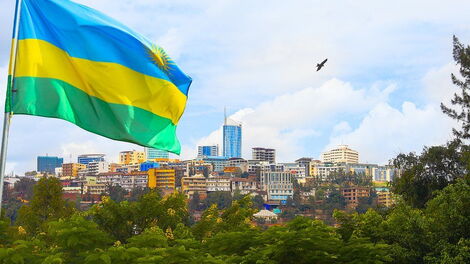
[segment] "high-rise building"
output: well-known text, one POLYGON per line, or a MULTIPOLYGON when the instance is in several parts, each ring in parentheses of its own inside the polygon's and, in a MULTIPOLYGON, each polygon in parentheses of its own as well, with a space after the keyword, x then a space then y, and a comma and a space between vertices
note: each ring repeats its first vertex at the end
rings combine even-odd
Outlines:
POLYGON ((120 164, 127 164, 125 165, 134 164, 138 164, 143 162, 146 161, 146 157, 145 152, 133 150, 131 151, 126 151, 120 152, 120 164))
POLYGON ((58 168, 62 166, 63 162, 63 158, 61 158, 54 156, 38 156, 37 159, 37 171, 40 172, 55 173, 55 168, 58 168))
POLYGON ((146 146, 145 151, 145 153, 148 160, 159 159, 168 159, 169 157, 169 152, 165 151, 166 150, 161 150, 153 148, 147 148, 146 146))
POLYGON ((242 136, 242 125, 239 123, 226 117, 225 116, 225 120, 223 128, 223 155, 228 158, 234 158, 232 157, 240 158, 242 149, 241 150, 242 136))
POLYGON ((337 163, 341 162, 350 163, 359 163, 359 153, 356 151, 351 149, 346 145, 341 145, 336 148, 329 151, 323 153, 322 156, 322 161, 325 162, 337 163))
POLYGON ((104 156, 105 158, 105 154, 82 154, 84 155, 79 155, 77 159, 78 163, 87 165, 88 163, 93 162, 103 162, 105 161, 104 156))
POLYGON ((201 158, 205 156, 218 156, 219 154, 219 146, 217 145, 207 145, 205 146, 198 146, 198 158, 201 158))
POLYGON ((254 160, 265 161, 271 163, 275 163, 275 150, 276 149, 255 147, 256 148, 252 148, 252 159, 254 160))

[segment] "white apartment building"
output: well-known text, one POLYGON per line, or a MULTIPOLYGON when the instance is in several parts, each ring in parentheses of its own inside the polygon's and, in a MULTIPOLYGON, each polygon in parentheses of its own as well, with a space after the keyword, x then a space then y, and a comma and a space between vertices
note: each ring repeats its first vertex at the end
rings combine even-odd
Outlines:
POLYGON ((216 176, 211 176, 206 179, 207 192, 212 192, 221 191, 230 192, 231 190, 231 184, 230 177, 216 176))
POLYGON ((98 161, 100 162, 90 162, 87 164, 86 173, 88 175, 96 175, 100 173, 110 172, 110 166, 108 162, 102 161, 98 161))
POLYGON ((234 177, 236 178, 231 178, 231 186, 232 192, 235 192, 236 190, 240 191, 241 194, 245 195, 257 191, 257 184, 256 179, 250 177, 248 178, 240 178, 234 177))
POLYGON ((285 201, 289 197, 293 197, 293 185, 292 181, 294 176, 289 172, 279 171, 262 171, 260 179, 261 189, 267 192, 268 200, 277 201, 285 201))
POLYGON ((101 173, 97 175, 96 180, 96 184, 104 184, 105 186, 110 185, 118 185, 130 192, 134 188, 140 187, 143 188, 147 187, 148 183, 148 177, 147 172, 130 173, 109 172, 107 173, 101 173))
POLYGON ((281 164, 284 168, 284 171, 289 172, 290 172, 299 183, 301 183, 305 182, 305 179, 307 175, 307 171, 306 167, 302 166, 301 166, 297 163, 281 163, 280 166, 281 164))
POLYGON ((351 149, 346 145, 341 145, 336 148, 329 151, 325 152, 320 156, 323 162, 339 163, 343 162, 348 163, 359 163, 359 153, 356 151, 351 149))
POLYGON ((125 174, 121 177, 119 185, 127 191, 130 191, 135 188, 144 188, 148 186, 148 176, 147 172, 138 172, 140 173, 125 174))
POLYGON ((395 168, 388 166, 378 166, 377 168, 373 168, 372 171, 372 175, 373 181, 380 181, 384 182, 385 181, 389 182, 393 180, 395 176, 396 172, 395 168))
POLYGON ((310 165, 310 177, 312 177, 318 180, 325 181, 331 173, 335 173, 340 171, 342 169, 346 169, 342 166, 338 164, 330 163, 312 162, 310 165))

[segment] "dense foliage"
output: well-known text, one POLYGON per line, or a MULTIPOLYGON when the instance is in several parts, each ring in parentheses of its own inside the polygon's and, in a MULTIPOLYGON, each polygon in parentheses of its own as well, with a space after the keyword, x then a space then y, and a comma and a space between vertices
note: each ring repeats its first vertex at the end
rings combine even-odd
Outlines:
POLYGON ((234 201, 225 209, 219 209, 215 203, 205 210, 200 220, 190 227, 186 198, 178 193, 162 198, 158 192, 151 191, 143 195, 135 202, 126 201, 116 202, 109 198, 85 212, 77 211, 61 198, 58 181, 53 178, 44 178, 36 185, 31 203, 22 207, 20 219, 32 216, 31 221, 18 221, 17 225, 10 225, 6 218, 0 222, 0 263, 223 263, 468 263, 470 259, 469 247, 470 243, 470 187, 468 182, 461 179, 439 191, 426 205, 424 209, 419 209, 402 202, 384 214, 372 209, 363 214, 335 211, 334 216, 339 226, 331 227, 318 220, 298 216, 286 224, 263 228, 255 225, 252 216, 257 210, 249 196, 234 201))

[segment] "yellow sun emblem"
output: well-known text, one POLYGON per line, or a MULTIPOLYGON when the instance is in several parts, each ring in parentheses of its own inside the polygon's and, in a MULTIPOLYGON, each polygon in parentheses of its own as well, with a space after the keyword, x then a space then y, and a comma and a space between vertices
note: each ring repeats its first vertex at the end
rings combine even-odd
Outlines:
POLYGON ((174 64, 172 60, 171 59, 162 48, 156 45, 152 45, 149 50, 149 55, 151 59, 158 67, 161 70, 168 74, 172 66, 170 65, 174 64))

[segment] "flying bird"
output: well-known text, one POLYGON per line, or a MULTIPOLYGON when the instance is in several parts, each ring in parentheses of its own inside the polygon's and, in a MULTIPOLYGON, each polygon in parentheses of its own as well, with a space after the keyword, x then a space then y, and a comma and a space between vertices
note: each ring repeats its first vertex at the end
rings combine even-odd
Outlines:
POLYGON ((323 68, 328 59, 325 59, 325 60, 318 64, 317 64, 316 68, 317 66, 317 71, 318 71, 322 68, 323 68))

